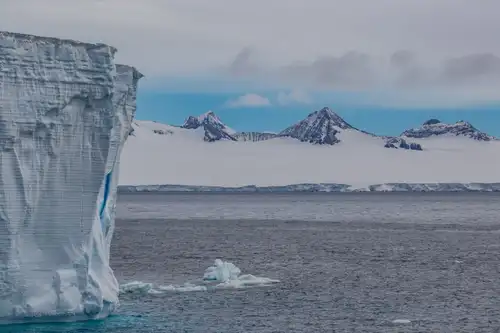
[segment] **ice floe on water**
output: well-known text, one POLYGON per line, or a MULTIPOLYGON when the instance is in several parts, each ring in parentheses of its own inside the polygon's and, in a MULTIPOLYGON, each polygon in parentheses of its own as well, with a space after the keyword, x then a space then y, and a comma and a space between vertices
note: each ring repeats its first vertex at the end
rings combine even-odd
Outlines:
POLYGON ((241 271, 238 267, 231 263, 216 259, 213 265, 207 268, 204 273, 203 278, 198 282, 187 282, 182 285, 156 285, 152 283, 137 281, 127 283, 120 285, 120 294, 129 294, 142 295, 146 294, 153 295, 161 295, 170 292, 183 292, 206 291, 213 289, 234 289, 254 287, 262 287, 272 285, 281 281, 264 277, 260 277, 249 274, 245 274, 241 275, 241 271))
POLYGON ((208 290, 207 286, 191 284, 192 283, 186 283, 183 285, 155 285, 152 283, 148 283, 140 281, 135 281, 127 283, 120 285, 120 294, 137 295, 143 295, 147 294, 152 295, 161 295, 167 292, 177 292, 200 291, 206 291, 208 290))
POLYGON ((241 288, 255 286, 266 286, 280 281, 264 277, 259 277, 249 274, 240 275, 242 271, 236 266, 229 262, 225 262, 219 259, 216 259, 214 265, 209 267, 206 269, 202 280, 209 283, 216 283, 214 288, 241 288))
POLYGON ((135 281, 131 282, 120 285, 120 293, 124 293, 126 294, 128 293, 133 294, 131 293, 140 294, 147 293, 153 289, 153 284, 151 283, 147 283, 139 281, 135 281))
POLYGON ((238 279, 239 275, 241 274, 241 270, 233 264, 229 262, 225 262, 219 259, 216 259, 214 265, 207 268, 204 273, 203 280, 206 281, 225 282, 230 280, 234 280, 238 279))

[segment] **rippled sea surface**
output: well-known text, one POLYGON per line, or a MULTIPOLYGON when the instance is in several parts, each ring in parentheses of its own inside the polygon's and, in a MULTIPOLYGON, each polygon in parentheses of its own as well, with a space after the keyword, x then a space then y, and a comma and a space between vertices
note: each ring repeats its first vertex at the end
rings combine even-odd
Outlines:
POLYGON ((122 295, 120 309, 116 315, 103 321, 77 324, 24 326, 0 328, 0 332, 194 332, 198 333, 235 332, 497 332, 500 328, 500 194, 435 194, 355 193, 349 194, 128 194, 119 196, 117 222, 112 251, 112 266, 121 284, 138 281, 156 286, 183 285, 187 282, 199 284, 204 271, 217 258, 234 263, 245 273, 281 281, 276 284, 243 288, 217 288, 200 291, 135 292, 122 295))

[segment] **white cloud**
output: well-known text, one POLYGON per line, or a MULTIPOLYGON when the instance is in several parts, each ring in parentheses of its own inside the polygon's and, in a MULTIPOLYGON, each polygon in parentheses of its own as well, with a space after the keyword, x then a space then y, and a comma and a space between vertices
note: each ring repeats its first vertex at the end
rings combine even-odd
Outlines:
POLYGON ((263 51, 270 65, 285 65, 294 61, 312 61, 322 55, 341 55, 350 50, 369 50, 374 54, 388 54, 400 49, 410 49, 430 55, 460 55, 477 52, 488 52, 500 54, 500 45, 498 41, 500 1, 496 0, 471 1, 467 0, 379 0, 375 1, 359 0, 211 0, 84 0, 0 0, 0 29, 110 43, 119 49, 118 57, 123 61, 137 66, 148 76, 194 73, 228 62, 236 52, 248 46, 263 51))
POLYGON ((225 104, 228 107, 234 108, 251 107, 261 107, 268 106, 272 105, 268 98, 261 96, 257 94, 250 93, 241 96, 235 99, 227 101, 225 104))
MULTIPOLYGON (((230 73, 234 82, 228 82, 227 87, 231 88, 238 77, 254 83, 244 91, 264 88, 274 84, 277 89, 356 89, 360 87, 370 89, 415 89, 419 84, 434 92, 437 88, 468 95, 471 99, 496 98, 500 95, 496 55, 500 55, 500 45, 498 41, 500 1, 496 0, 379 0, 375 1, 359 0, 163 0, 0 0, 0 29, 11 31, 107 43, 118 48, 117 61, 135 66, 146 75, 142 82, 143 87, 149 83, 163 81, 174 82, 173 78, 191 79, 197 85, 201 77, 222 77, 230 73), (417 61, 412 53, 401 53, 393 55, 390 70, 387 59, 397 50, 414 50, 419 56, 417 61)), ((204 89, 212 89, 209 84, 204 89)))
POLYGON ((312 102, 311 98, 306 92, 302 90, 294 89, 287 93, 288 92, 282 92, 278 93, 277 98, 277 100, 278 104, 282 105, 299 104, 309 104, 312 102))

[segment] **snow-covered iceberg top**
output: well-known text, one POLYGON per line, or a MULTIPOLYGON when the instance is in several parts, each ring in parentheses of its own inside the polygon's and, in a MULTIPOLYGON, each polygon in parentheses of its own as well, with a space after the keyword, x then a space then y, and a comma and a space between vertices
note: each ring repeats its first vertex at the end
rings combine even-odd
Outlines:
POLYGON ((2 168, 0 174, 0 324, 53 321, 71 321, 101 318, 112 312, 118 303, 119 286, 109 265, 109 249, 114 227, 115 203, 120 155, 134 116, 137 84, 141 74, 131 67, 114 65, 115 49, 111 46, 4 32, 0 32, 0 159, 2 168))

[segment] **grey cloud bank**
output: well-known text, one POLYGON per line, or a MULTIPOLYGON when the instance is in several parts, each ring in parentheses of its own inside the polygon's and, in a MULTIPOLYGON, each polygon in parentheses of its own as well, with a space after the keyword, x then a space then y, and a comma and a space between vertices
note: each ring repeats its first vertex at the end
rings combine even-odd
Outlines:
POLYGON ((478 53, 432 60, 421 60, 417 54, 408 50, 397 51, 385 57, 371 55, 354 51, 350 51, 340 56, 324 56, 310 62, 293 63, 289 65, 276 67, 256 66, 247 47, 237 54, 228 71, 236 79, 252 79, 256 82, 262 81, 271 82, 278 86, 298 87, 308 89, 326 89, 354 91, 370 91, 406 93, 418 93, 426 96, 433 95, 438 98, 459 98, 463 101, 474 102, 500 100, 500 57, 490 53, 478 53), (241 54, 245 52, 245 61, 235 61, 242 59, 241 54))
POLYGON ((355 0, 256 0, 252 1, 232 0, 141 0, 94 0, 69 2, 65 0, 0 0, 0 29, 104 42, 121 49, 117 61, 137 64, 149 79, 178 76, 184 77, 217 75, 234 78, 276 82, 283 85, 341 89, 387 89, 434 90, 438 88, 450 94, 460 90, 467 91, 468 99, 494 99, 498 97, 500 72, 499 67, 500 44, 498 40, 500 1, 494 0, 469 1, 465 0, 379 0, 375 1, 355 0))

